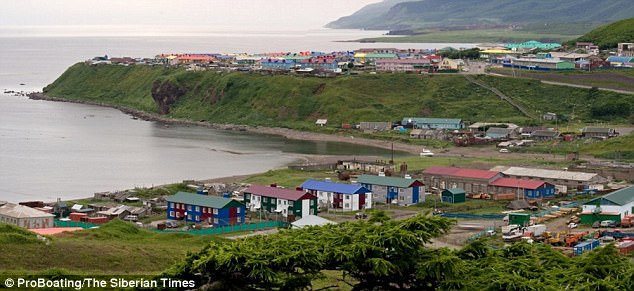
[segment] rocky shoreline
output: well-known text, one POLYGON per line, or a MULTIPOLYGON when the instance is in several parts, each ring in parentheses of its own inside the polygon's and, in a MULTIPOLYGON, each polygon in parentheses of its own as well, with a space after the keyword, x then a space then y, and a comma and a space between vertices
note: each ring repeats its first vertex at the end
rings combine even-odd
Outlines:
POLYGON ((172 124, 192 125, 224 130, 241 131, 262 134, 268 134, 282 136, 289 139, 299 140, 341 142, 369 146, 386 149, 392 149, 399 151, 417 155, 421 152, 422 146, 418 145, 413 145, 395 142, 349 136, 328 134, 302 131, 292 129, 275 127, 268 127, 228 124, 223 124, 177 119, 162 116, 156 113, 150 113, 122 106, 103 103, 80 100, 70 100, 62 98, 49 96, 41 92, 33 92, 26 95, 31 99, 84 104, 108 107, 118 109, 124 113, 143 120, 172 124))

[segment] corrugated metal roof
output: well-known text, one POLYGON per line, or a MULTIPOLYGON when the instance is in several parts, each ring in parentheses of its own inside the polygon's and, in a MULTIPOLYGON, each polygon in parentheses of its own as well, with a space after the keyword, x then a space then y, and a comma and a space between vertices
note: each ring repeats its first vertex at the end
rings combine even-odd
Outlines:
POLYGON ((618 205, 622 206, 626 205, 634 200, 634 186, 629 186, 631 187, 624 188, 610 193, 598 198, 589 201, 583 204, 586 205, 598 205, 596 204, 604 205, 604 203, 601 203, 601 200, 606 200, 618 205))
POLYGON ((270 187, 258 185, 252 185, 243 192, 258 195, 268 197, 279 198, 293 201, 297 200, 310 199, 316 199, 316 197, 304 191, 300 191, 288 189, 274 187, 270 187))
POLYGON ((465 190, 461 188, 452 188, 450 189, 446 189, 443 191, 447 191, 453 195, 460 194, 465 194, 465 190))
POLYGON ((528 189, 533 190, 537 189, 547 183, 543 181, 531 180, 527 180, 511 178, 499 178, 489 184, 493 186, 515 188, 528 189))
POLYGON ((423 171, 424 174, 431 175, 439 175, 459 177, 469 178, 484 179, 490 179, 494 177, 500 173, 492 171, 484 170, 474 169, 451 167, 431 167, 423 171))
POLYGON ((582 129, 582 133, 610 133, 611 131, 611 129, 610 128, 598 127, 585 127, 582 129))
POLYGON ((221 209, 226 207, 233 202, 238 203, 240 202, 234 201, 232 199, 214 196, 210 196, 198 194, 189 193, 185 192, 179 192, 167 198, 168 202, 182 203, 184 204, 200 206, 221 209))
POLYGON ((463 121, 461 119, 441 118, 426 118, 410 117, 406 117, 402 119, 402 124, 414 123, 417 124, 429 124, 427 123, 434 124, 459 124, 463 121))
POLYGON ((422 186, 423 184, 421 181, 413 179, 408 179, 396 177, 379 176, 367 175, 361 175, 357 180, 359 183, 366 184, 388 186, 403 188, 406 188, 416 186, 422 186))
POLYGON ((502 173, 506 175, 513 176, 520 176, 540 178, 545 178, 562 180, 585 181, 590 181, 599 174, 592 173, 576 172, 568 171, 552 170, 531 168, 515 167, 510 167, 502 172, 502 173))
POLYGON ((320 191, 337 193, 344 194, 362 194, 372 192, 359 184, 348 184, 329 182, 325 181, 311 180, 307 180, 300 186, 305 190, 315 190, 320 191))
POLYGON ((55 216, 52 214, 37 210, 33 208, 21 205, 10 203, 6 203, 0 207, 0 215, 6 216, 14 218, 30 218, 51 217, 55 216))

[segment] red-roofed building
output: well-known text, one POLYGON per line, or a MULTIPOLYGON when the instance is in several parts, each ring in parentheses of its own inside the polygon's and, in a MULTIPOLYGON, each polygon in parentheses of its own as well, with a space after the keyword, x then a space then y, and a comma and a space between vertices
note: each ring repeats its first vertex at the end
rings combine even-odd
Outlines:
POLYGON ((252 185, 244 191, 244 202, 250 211, 261 211, 280 214, 284 217, 288 217, 289 221, 293 220, 298 217, 304 217, 317 214, 317 197, 305 191, 301 191, 281 188, 271 186, 271 187, 256 185, 252 185))
POLYGON ((423 171, 423 181, 425 185, 443 190, 443 189, 460 188, 464 189, 466 193, 490 193, 489 184, 497 179, 502 177, 501 173, 493 171, 475 169, 451 167, 431 167, 423 171))
POLYGON ((522 193, 526 199, 531 199, 550 198, 554 197, 555 191, 555 185, 543 181, 535 180, 527 180, 512 178, 500 178, 490 183, 490 190, 494 193, 498 194, 507 193, 515 193, 517 194, 522 193))

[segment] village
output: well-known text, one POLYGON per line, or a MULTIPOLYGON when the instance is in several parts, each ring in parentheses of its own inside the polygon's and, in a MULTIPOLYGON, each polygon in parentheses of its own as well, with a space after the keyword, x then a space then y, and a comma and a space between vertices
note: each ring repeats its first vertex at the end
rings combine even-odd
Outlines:
MULTIPOLYGON (((444 241, 452 240, 454 248, 480 237, 493 237, 500 243, 510 243, 521 240, 551 244, 569 255, 578 254, 604 243, 616 243, 624 255, 634 249, 633 234, 621 229, 632 226, 634 199, 631 170, 628 178, 624 180, 578 169, 559 170, 509 166, 498 166, 488 169, 447 166, 431 166, 420 172, 409 172, 406 164, 397 165, 389 161, 367 161, 354 159, 319 165, 320 172, 329 173, 326 178, 311 178, 294 187, 284 187, 275 184, 263 185, 244 183, 203 183, 195 181, 184 181, 177 192, 149 197, 134 190, 98 193, 86 204, 72 203, 59 200, 55 202, 30 201, 17 204, 3 202, 0 206, 0 222, 18 225, 43 235, 94 228, 114 219, 120 219, 157 232, 179 232, 197 234, 219 234, 237 232, 244 235, 266 234, 280 227, 300 228, 369 218, 377 210, 386 212, 396 220, 422 213, 458 219, 457 224, 444 241), (486 207, 495 209, 487 212, 468 210, 486 207)), ((424 155, 421 159, 434 159, 424 155)), ((306 173, 315 173, 316 168, 306 173)))
POLYGON ((113 57, 104 56, 91 59, 86 62, 93 65, 104 64, 129 65, 156 65, 185 68, 194 71, 207 70, 253 72, 276 74, 293 74, 322 77, 335 77, 339 74, 350 74, 388 72, 429 73, 453 73, 462 72, 483 73, 484 66, 503 67, 540 71, 557 70, 590 70, 610 68, 631 68, 634 64, 634 43, 619 43, 617 51, 600 51, 598 46, 592 43, 578 42, 575 47, 565 47, 556 43, 544 43, 536 41, 528 41, 523 43, 493 44, 481 44, 472 49, 446 47, 438 49, 363 48, 352 51, 322 52, 309 51, 295 52, 271 52, 254 54, 240 53, 163 53, 151 58, 113 57), (477 66, 470 67, 465 60, 479 61, 477 66))
MULTIPOLYGON (((211 183, 184 180, 174 191, 163 189, 147 196, 135 190, 98 193, 82 202, 58 201, 47 203, 40 201, 26 201, 19 204, 0 202, 0 222, 17 225, 43 235, 94 228, 117 218, 157 232, 178 232, 209 235, 235 232, 248 235, 263 234, 278 228, 299 228, 368 218, 380 211, 387 212, 394 220, 410 217, 421 213, 456 218, 455 234, 448 245, 459 247, 474 239, 485 236, 504 244, 522 240, 557 245, 565 254, 576 255, 605 243, 618 243, 618 247, 624 255, 634 249, 634 234, 619 228, 631 226, 634 208, 634 165, 626 163, 595 161, 579 164, 579 153, 571 150, 563 159, 571 163, 564 169, 529 167, 517 165, 497 165, 487 168, 432 165, 418 171, 409 171, 406 163, 358 159, 340 159, 335 162, 290 165, 289 169, 309 175, 301 184, 211 183), (478 208, 492 209, 490 212, 471 211, 478 208), (319 171, 319 177, 309 177, 319 171)), ((631 67, 634 62, 634 43, 621 43, 614 55, 601 59, 597 45, 581 43, 564 51, 560 44, 531 42, 465 49, 422 50, 382 48, 330 53, 315 52, 247 54, 161 54, 151 59, 124 57, 97 57, 88 61, 92 65, 149 65, 185 68, 190 71, 213 70, 332 77, 342 74, 370 74, 394 72, 425 73, 482 73, 486 67, 497 66, 525 70, 582 70, 631 67), (478 59, 472 64, 462 58, 478 59)), ((333 124, 322 118, 315 120, 315 128, 328 127, 371 134, 385 132, 412 140, 438 140, 460 147, 484 148, 492 154, 511 157, 522 148, 578 140, 587 143, 603 142, 620 135, 630 134, 632 129, 590 125, 577 129, 560 130, 558 125, 569 120, 561 113, 545 112, 536 117, 542 126, 521 126, 510 123, 465 120, 461 115, 438 118, 399 115, 397 121, 386 120, 333 124)), ((422 147, 418 158, 433 161, 444 152, 422 147)), ((523 109, 506 96, 499 96, 526 114, 523 109)), ((475 85, 487 87, 472 79, 475 85)))

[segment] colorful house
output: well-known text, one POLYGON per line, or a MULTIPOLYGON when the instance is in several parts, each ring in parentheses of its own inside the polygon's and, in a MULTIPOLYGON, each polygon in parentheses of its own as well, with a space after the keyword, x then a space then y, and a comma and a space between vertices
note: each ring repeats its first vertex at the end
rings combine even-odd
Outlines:
POLYGON ((372 208, 372 192, 359 184, 347 184, 313 180, 306 180, 300 187, 304 190, 316 196, 320 207, 325 208, 330 208, 341 209, 345 211, 355 211, 372 208))
POLYGON ((535 70, 547 71, 548 70, 569 70, 577 68, 574 62, 566 61, 556 58, 513 58, 508 62, 503 63, 504 67, 518 68, 522 69, 535 70))
POLYGON ((305 217, 309 215, 316 215, 318 211, 317 197, 305 191, 301 191, 281 188, 256 185, 252 185, 244 191, 244 201, 251 211, 265 211, 271 213, 278 213, 285 217, 296 218, 301 217, 305 217))
POLYGON ((553 198, 555 194, 555 185, 543 181, 535 180, 527 180, 511 178, 500 178, 490 183, 491 192, 496 193, 520 193, 527 199, 553 198))
POLYGON ((419 203, 424 202, 425 198, 424 194, 425 190, 423 182, 413 179, 408 179, 396 177, 377 176, 369 175, 360 175, 357 181, 364 187, 373 193, 373 202, 390 203, 394 203, 395 200, 398 205, 406 206, 419 203))
POLYGON ((625 216, 634 214, 634 186, 630 186, 591 200, 583 204, 580 218, 582 223, 587 224, 591 224, 595 221, 602 220, 612 220, 619 223, 624 216, 625 216))
POLYGON ((418 59, 387 59, 377 60, 375 63, 376 71, 383 72, 413 72, 427 70, 431 67, 431 60, 426 58, 420 58, 418 59))
POLYGON ((184 220, 185 222, 200 223, 206 222, 215 227, 240 224, 243 224, 245 220, 245 206, 240 202, 227 198, 182 192, 179 192, 174 195, 168 197, 167 220, 184 220))
POLYGON ((295 68, 297 64, 298 63, 294 60, 278 59, 272 58, 267 58, 269 59, 264 59, 260 60, 260 65, 262 70, 290 70, 295 68))

